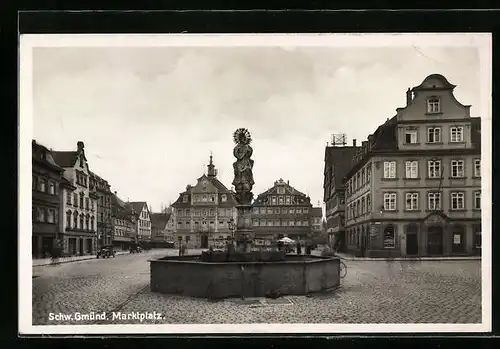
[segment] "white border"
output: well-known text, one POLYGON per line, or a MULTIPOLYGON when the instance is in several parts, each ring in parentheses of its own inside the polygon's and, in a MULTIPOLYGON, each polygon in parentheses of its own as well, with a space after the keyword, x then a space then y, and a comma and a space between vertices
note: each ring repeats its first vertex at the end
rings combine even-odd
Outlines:
POLYGON ((491 192, 491 120, 492 116, 491 97, 492 90, 491 33, 409 34, 366 34, 243 34, 177 35, 158 34, 108 35, 22 35, 20 39, 20 93, 19 138, 19 242, 18 246, 19 264, 19 333, 24 334, 147 334, 155 333, 168 334, 184 334, 261 333, 265 334, 284 333, 404 333, 439 332, 486 332, 491 331, 491 192), (482 187, 483 198, 482 221, 483 240, 481 269, 482 273, 482 324, 242 324, 208 325, 204 324, 186 325, 100 325, 32 326, 32 285, 31 234, 27 233, 31 231, 31 142, 33 133, 32 118, 32 48, 37 47, 120 47, 122 46, 146 47, 153 46, 196 46, 200 47, 215 46, 253 46, 258 47, 269 46, 292 47, 402 47, 414 46, 437 47, 477 47, 480 53, 482 125, 482 162, 483 166, 482 187))

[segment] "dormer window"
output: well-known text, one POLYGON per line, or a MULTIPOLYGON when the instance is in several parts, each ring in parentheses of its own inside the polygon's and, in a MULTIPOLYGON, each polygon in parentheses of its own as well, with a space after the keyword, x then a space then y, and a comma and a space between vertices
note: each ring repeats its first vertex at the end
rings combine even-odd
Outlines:
POLYGON ((277 193, 280 194, 285 194, 285 188, 283 187, 278 187, 277 189, 277 193))
POLYGON ((221 197, 222 202, 226 202, 227 200, 227 195, 225 194, 224 193, 221 197))
POLYGON ((432 114, 441 112, 440 105, 440 100, 437 98, 431 98, 427 100, 427 113, 432 114))

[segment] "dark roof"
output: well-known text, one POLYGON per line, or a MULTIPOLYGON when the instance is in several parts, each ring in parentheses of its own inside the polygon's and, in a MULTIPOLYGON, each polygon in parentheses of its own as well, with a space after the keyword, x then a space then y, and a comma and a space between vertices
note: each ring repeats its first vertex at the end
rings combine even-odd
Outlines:
POLYGON ((166 213, 151 213, 150 217, 151 219, 151 226, 154 228, 164 229, 168 222, 170 218, 170 214, 166 213))
POLYGON ((323 212, 321 207, 313 207, 312 210, 312 216, 315 217, 323 217, 323 212))
POLYGON ((340 183, 332 183, 337 188, 342 187, 342 180, 352 166, 352 160, 356 153, 361 147, 348 146, 340 147, 336 147, 330 146, 325 148, 325 164, 324 173, 325 177, 329 172, 329 168, 333 165, 334 169, 334 179, 340 181, 340 183))
POLYGON ((52 154, 55 161, 59 166, 64 167, 73 167, 77 159, 77 156, 78 152, 76 151, 53 151, 52 154))
POLYGON ((280 187, 285 187, 288 195, 296 195, 306 197, 307 195, 299 191, 293 187, 287 182, 283 181, 283 179, 281 179, 277 181, 276 180, 273 186, 267 190, 259 194, 258 195, 255 201, 260 201, 270 194, 277 192, 277 188, 280 187))
POLYGON ((44 163, 50 167, 51 167, 56 171, 62 172, 63 170, 54 160, 52 154, 52 153, 49 149, 33 140, 32 141, 32 159, 36 161, 44 163))
POLYGON ((130 202, 128 203, 133 210, 137 213, 143 212, 142 211, 143 207, 146 206, 147 208, 147 202, 140 201, 138 202, 130 202))

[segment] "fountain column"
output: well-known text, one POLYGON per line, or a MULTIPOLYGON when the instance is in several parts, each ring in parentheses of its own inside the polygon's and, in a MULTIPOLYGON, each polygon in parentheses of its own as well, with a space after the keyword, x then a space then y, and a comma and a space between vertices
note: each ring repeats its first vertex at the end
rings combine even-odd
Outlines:
POLYGON ((244 128, 239 128, 233 133, 233 138, 235 145, 233 152, 236 160, 233 164, 234 176, 233 184, 235 188, 235 196, 237 203, 237 219, 235 235, 238 248, 247 251, 250 247, 250 243, 253 237, 252 222, 252 203, 253 195, 251 191, 253 187, 254 183, 252 170, 254 162, 251 158, 253 150, 250 144, 252 140, 249 131, 244 128))

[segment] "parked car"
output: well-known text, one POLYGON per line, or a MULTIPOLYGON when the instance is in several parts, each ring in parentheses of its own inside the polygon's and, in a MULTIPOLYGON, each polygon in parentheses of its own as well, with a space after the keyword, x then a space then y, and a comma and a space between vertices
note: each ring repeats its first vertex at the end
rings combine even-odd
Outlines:
POLYGON ((130 253, 138 253, 142 252, 142 247, 139 245, 135 244, 130 246, 130 253))
POLYGON ((113 248, 113 246, 109 245, 101 247, 101 248, 97 253, 96 257, 99 258, 106 258, 115 257, 116 254, 113 248))

